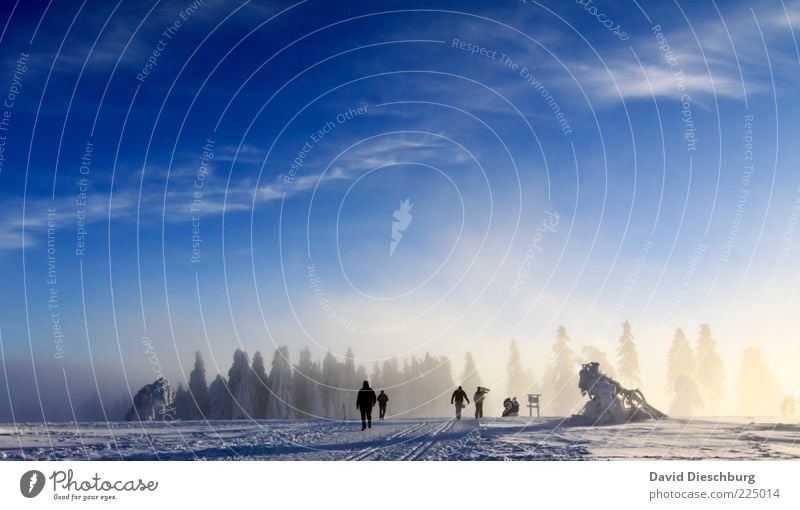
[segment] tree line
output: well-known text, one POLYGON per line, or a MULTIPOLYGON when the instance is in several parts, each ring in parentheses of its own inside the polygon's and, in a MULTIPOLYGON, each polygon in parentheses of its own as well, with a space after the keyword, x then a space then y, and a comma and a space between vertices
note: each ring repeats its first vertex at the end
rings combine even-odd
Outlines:
MULTIPOLYGON (((449 395, 460 384, 470 393, 484 384, 472 353, 465 353, 463 369, 454 377, 450 359, 426 353, 422 358, 392 359, 374 363, 371 370, 357 363, 351 348, 342 359, 329 352, 319 361, 314 359, 309 348, 302 349, 294 365, 287 346, 275 350, 268 370, 261 352, 256 352, 251 359, 242 349, 236 349, 227 377, 219 374, 208 384, 203 356, 198 351, 187 384, 164 392, 171 418, 189 420, 328 418, 332 419, 353 418, 356 392, 365 379, 377 390, 384 389, 390 398, 389 417, 433 417, 450 415, 449 395)), ((604 372, 628 388, 642 388, 639 357, 631 325, 626 320, 617 344, 615 362, 601 349, 589 344, 576 353, 566 329, 562 326, 556 330, 549 361, 539 377, 523 367, 523 357, 515 340, 511 339, 504 388, 499 389, 500 396, 516 396, 524 404, 528 393, 541 393, 542 412, 547 415, 564 416, 577 412, 585 401, 577 389, 577 376, 581 363, 597 361, 604 372)), ((666 390, 672 402, 665 411, 675 417, 718 413, 725 397, 724 366, 709 326, 704 323, 693 346, 681 328, 676 330, 666 356, 666 390)), ((737 392, 740 412, 744 414, 775 414, 783 395, 757 347, 744 349, 737 392)), ((144 419, 159 419, 158 413, 132 410, 127 414, 144 419)))

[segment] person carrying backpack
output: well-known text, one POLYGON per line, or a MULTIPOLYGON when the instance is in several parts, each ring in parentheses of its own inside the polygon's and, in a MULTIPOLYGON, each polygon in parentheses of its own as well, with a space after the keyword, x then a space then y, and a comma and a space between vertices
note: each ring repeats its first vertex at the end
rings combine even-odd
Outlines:
POLYGON ((460 385, 451 396, 451 404, 455 404, 456 419, 459 420, 461 419, 461 411, 464 406, 464 400, 469 405, 469 400, 467 395, 460 385))
POLYGON ((387 404, 389 400, 388 396, 387 396, 382 389, 377 397, 377 401, 379 406, 379 419, 384 421, 385 417, 387 404))

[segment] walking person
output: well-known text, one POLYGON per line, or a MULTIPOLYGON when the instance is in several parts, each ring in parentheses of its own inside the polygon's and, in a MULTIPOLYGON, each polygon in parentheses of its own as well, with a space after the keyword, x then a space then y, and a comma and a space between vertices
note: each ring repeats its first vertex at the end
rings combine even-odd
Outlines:
POLYGON ((483 417, 483 404, 489 389, 478 386, 476 391, 474 395, 475 413, 475 418, 478 419, 483 417))
POLYGON ((358 392, 356 404, 356 408, 361 412, 362 431, 369 427, 371 428, 372 409, 377 401, 376 395, 373 389, 369 386, 368 381, 364 381, 362 387, 358 392))
POLYGON ((385 417, 387 404, 389 400, 388 396, 385 393, 382 389, 377 397, 377 401, 379 406, 379 419, 384 421, 385 417))
POLYGON ((451 396, 451 404, 455 403, 456 420, 461 420, 461 411, 464 406, 464 400, 469 405, 469 400, 467 395, 460 385, 451 396))

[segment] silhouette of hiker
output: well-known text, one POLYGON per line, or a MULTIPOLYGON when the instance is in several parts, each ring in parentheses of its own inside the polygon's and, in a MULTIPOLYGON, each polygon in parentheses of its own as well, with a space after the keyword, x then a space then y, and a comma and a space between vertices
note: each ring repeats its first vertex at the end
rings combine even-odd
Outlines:
POLYGON ((373 389, 369 386, 368 381, 364 381, 362 387, 358 392, 356 404, 357 410, 360 410, 362 425, 362 431, 368 427, 371 428, 372 409, 377 401, 376 395, 373 389))
POLYGON ((377 397, 377 401, 379 406, 379 419, 384 421, 386 412, 387 402, 390 400, 382 389, 377 397))
POLYGON ((487 391, 482 387, 479 386, 476 391, 474 395, 475 413, 475 418, 478 419, 483 417, 483 403, 485 399, 487 391))
POLYGON ((469 404, 469 400, 467 395, 464 391, 460 385, 457 390, 452 394, 451 399, 451 404, 455 403, 456 415, 456 419, 459 420, 461 419, 461 411, 464 406, 464 400, 466 400, 466 403, 469 404))

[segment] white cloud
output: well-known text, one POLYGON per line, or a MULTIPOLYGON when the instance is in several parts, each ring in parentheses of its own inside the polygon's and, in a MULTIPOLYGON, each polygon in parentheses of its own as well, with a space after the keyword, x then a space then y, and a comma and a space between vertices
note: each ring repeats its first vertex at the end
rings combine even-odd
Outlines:
MULTIPOLYGON (((137 221, 149 225, 191 222, 193 217, 207 217, 238 212, 248 212, 269 202, 304 194, 316 187, 339 181, 356 179, 360 174, 376 167, 404 162, 422 162, 433 165, 463 161, 468 157, 451 142, 429 135, 399 134, 377 138, 358 145, 341 156, 325 175, 313 167, 305 168, 316 171, 297 175, 292 182, 287 182, 283 175, 271 176, 267 184, 257 184, 253 177, 235 179, 226 189, 227 177, 216 172, 211 166, 201 188, 195 188, 197 172, 191 168, 176 166, 171 170, 165 199, 163 180, 166 176, 166 170, 152 165, 145 176, 145 183, 140 195, 138 179, 117 181, 110 203, 108 194, 100 191, 89 191, 85 218, 88 224, 96 224, 108 221, 133 223, 137 221)), ((50 207, 56 210, 58 231, 75 224, 77 211, 74 196, 62 196, 52 200, 45 198, 29 198, 25 203, 25 236, 23 241, 22 198, 4 201, 0 215, 0 249, 16 249, 33 246, 41 241, 47 229, 47 212, 50 207)), ((258 168, 263 160, 257 148, 247 146, 235 161, 258 168)), ((221 150, 224 161, 234 161, 231 150, 221 150)), ((117 172, 124 175, 139 175, 131 172, 117 172)))

